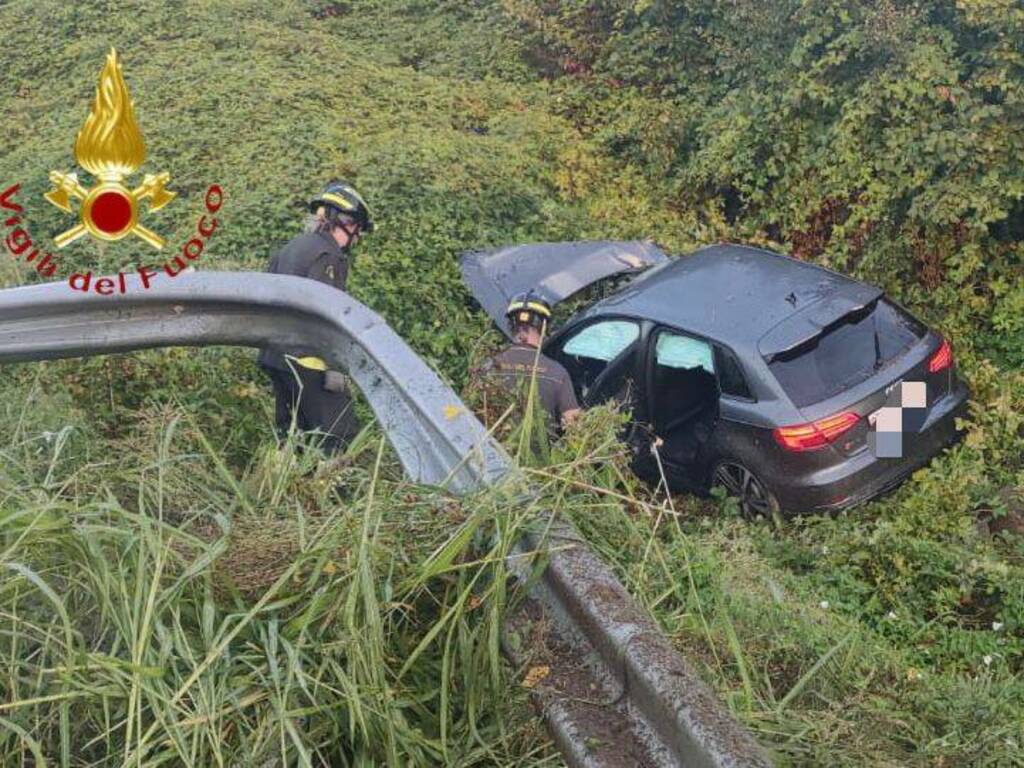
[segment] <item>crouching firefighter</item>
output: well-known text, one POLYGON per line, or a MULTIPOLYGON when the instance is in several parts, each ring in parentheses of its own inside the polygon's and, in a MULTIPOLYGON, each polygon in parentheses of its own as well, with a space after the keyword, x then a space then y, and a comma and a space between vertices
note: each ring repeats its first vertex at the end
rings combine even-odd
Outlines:
POLYGON ((557 428, 568 425, 578 416, 580 410, 569 374, 562 365, 541 353, 539 348, 551 317, 551 306, 533 291, 514 297, 505 312, 513 342, 493 357, 485 366, 486 377, 500 383, 507 392, 521 395, 526 387, 535 382, 535 397, 548 418, 550 425, 557 428))
MULTIPOLYGON (((295 357, 264 348, 257 361, 271 378, 275 396, 275 418, 278 435, 282 438, 287 435, 293 420, 300 431, 321 432, 324 436, 324 450, 331 454, 342 450, 356 434, 357 426, 345 378, 340 372, 329 370, 322 359, 315 357, 295 357)), ((286 244, 269 262, 267 272, 310 278, 344 291, 351 261, 350 251, 362 234, 373 231, 373 225, 366 202, 351 185, 341 180, 330 182, 310 203, 306 231, 286 244)))

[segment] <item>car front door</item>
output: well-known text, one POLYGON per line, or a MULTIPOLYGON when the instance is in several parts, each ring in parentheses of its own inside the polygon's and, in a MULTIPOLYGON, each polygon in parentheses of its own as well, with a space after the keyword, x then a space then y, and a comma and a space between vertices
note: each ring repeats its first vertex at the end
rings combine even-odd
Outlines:
POLYGON ((590 407, 613 399, 624 408, 631 409, 635 403, 637 352, 640 347, 640 322, 629 318, 604 318, 595 320, 569 332, 554 342, 545 352, 564 366, 572 379, 578 400, 583 407, 590 407))

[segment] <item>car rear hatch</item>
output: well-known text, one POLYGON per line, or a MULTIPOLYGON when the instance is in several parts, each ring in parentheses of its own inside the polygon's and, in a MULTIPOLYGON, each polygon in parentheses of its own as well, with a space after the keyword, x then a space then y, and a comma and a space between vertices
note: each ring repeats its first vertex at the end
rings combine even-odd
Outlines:
POLYGON ((932 372, 929 366, 943 342, 941 338, 870 286, 855 284, 785 320, 762 339, 758 346, 780 383, 809 424, 848 413, 857 415, 857 422, 831 443, 834 450, 847 457, 866 449, 872 426, 870 420, 885 406, 918 405, 905 397, 916 395, 915 385, 905 389, 903 383, 924 382, 925 397, 922 407, 902 411, 903 430, 912 431, 926 421, 931 407, 950 392, 954 381, 952 364, 932 372))
POLYGON ((504 316, 511 297, 533 289, 553 306, 587 287, 604 279, 628 273, 640 272, 668 260, 668 256, 654 244, 641 241, 576 241, 569 242, 523 244, 488 250, 470 251, 460 255, 460 268, 465 281, 475 299, 500 328, 507 333, 504 316))

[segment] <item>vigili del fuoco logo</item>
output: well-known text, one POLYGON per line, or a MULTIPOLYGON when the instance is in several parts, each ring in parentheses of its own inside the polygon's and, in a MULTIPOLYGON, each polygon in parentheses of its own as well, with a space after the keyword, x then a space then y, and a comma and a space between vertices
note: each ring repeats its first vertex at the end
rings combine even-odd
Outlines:
MULTIPOLYGON (((93 176, 95 183, 90 187, 81 183, 76 172, 51 171, 49 178, 54 187, 44 196, 50 203, 68 213, 76 213, 73 201, 77 202, 78 223, 53 238, 58 251, 87 235, 110 243, 134 236, 155 249, 163 249, 166 239, 139 221, 144 213, 161 209, 177 197, 177 193, 167 189, 170 179, 169 171, 145 175, 137 186, 131 188, 123 183, 145 163, 146 147, 139 127, 117 52, 112 48, 100 74, 92 109, 74 141, 74 156, 79 166, 93 176)), ((158 268, 139 266, 138 272, 143 288, 148 288, 161 271, 169 277, 175 277, 202 254, 206 242, 219 225, 214 216, 223 203, 223 190, 216 183, 207 189, 204 200, 205 211, 196 224, 196 235, 182 246, 181 253, 158 268)), ((11 213, 4 221, 9 230, 4 243, 12 256, 34 266, 43 277, 53 277, 57 271, 56 257, 50 252, 42 256, 22 222, 23 207, 14 199, 21 186, 18 182, 0 194, 0 207, 11 213)), ((91 272, 71 274, 69 284, 72 289, 87 292, 94 288, 101 295, 126 292, 125 274, 121 272, 116 278, 99 278, 93 283, 91 272)))
POLYGON ((122 182, 144 163, 146 154, 145 144, 134 115, 134 104, 130 98, 116 51, 111 50, 100 77, 92 110, 76 138, 74 152, 77 163, 100 181, 90 189, 81 186, 75 173, 51 172, 49 178, 56 187, 45 198, 62 210, 72 214, 71 197, 81 201, 79 212, 80 223, 53 238, 57 247, 61 249, 87 233, 102 240, 117 241, 132 233, 157 249, 162 248, 166 240, 138 222, 142 200, 149 200, 148 210, 158 210, 170 202, 177 194, 164 189, 170 179, 169 172, 145 175, 141 185, 130 191, 122 182))

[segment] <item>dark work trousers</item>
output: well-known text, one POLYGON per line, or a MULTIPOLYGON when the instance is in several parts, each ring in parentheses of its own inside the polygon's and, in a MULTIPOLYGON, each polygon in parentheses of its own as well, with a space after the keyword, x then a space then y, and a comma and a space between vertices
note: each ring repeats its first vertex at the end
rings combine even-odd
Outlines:
POLYGON ((352 400, 347 390, 342 392, 328 392, 323 389, 324 373, 295 365, 295 373, 267 367, 262 368, 271 378, 275 395, 275 421, 278 434, 282 439, 288 434, 294 413, 297 430, 304 432, 321 432, 324 437, 323 450, 329 454, 340 452, 349 444, 358 431, 352 400))

